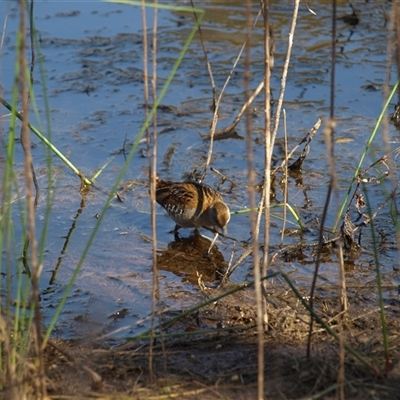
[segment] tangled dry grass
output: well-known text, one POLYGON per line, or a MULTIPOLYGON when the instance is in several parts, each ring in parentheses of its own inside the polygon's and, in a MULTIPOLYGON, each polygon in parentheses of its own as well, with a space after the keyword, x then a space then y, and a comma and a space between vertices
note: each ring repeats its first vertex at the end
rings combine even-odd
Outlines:
MULTIPOLYGON (((254 305, 250 303, 251 295, 242 293, 224 299, 169 328, 169 333, 186 333, 186 335, 164 338, 163 347, 158 339, 155 343, 153 357, 153 372, 149 371, 149 355, 147 343, 129 343, 113 348, 105 343, 92 345, 78 341, 56 341, 46 350, 47 379, 50 398, 158 399, 165 398, 196 399, 254 399, 257 392, 257 337, 254 323, 256 315, 254 305)), ((309 317, 296 298, 287 290, 274 293, 269 304, 269 329, 265 334, 265 398, 334 398, 338 389, 339 363, 338 344, 320 326, 315 326, 311 356, 306 358, 306 343, 309 326, 309 317)), ((344 324, 343 337, 368 363, 379 369, 379 374, 357 361, 347 353, 345 360, 345 372, 344 387, 346 398, 359 399, 390 399, 399 398, 400 388, 400 339, 398 334, 400 326, 395 305, 387 309, 393 365, 390 372, 385 374, 379 317, 377 313, 363 313, 363 304, 356 299, 349 298, 351 306, 344 324)), ((321 312, 333 328, 338 329, 335 300, 321 302, 321 312)))

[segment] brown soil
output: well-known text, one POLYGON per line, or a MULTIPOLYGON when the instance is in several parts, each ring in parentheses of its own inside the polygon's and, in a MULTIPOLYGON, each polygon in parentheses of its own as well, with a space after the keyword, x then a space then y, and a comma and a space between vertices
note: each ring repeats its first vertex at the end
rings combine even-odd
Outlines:
MULTIPOLYGON (((169 336, 153 342, 152 373, 149 368, 149 341, 131 342, 112 348, 103 344, 94 346, 81 341, 54 341, 45 349, 48 381, 48 391, 51 398, 160 399, 176 398, 183 399, 255 399, 257 394, 257 334, 254 326, 255 316, 252 293, 247 292, 230 296, 207 308, 170 326, 163 334, 187 333, 183 336, 169 336), (196 334, 200 330, 204 333, 196 334)), ((265 397, 270 399, 333 398, 338 394, 339 359, 340 347, 333 337, 316 324, 312 338, 311 357, 306 357, 308 330, 308 315, 291 292, 275 293, 269 305, 269 328, 264 337, 265 372, 264 377, 265 397)), ((349 351, 345 351, 344 372, 344 385, 345 399, 400 399, 400 349, 398 305, 388 305, 386 311, 388 327, 390 367, 386 369, 379 311, 365 312, 361 303, 355 298, 349 298, 350 310, 344 321, 343 340, 362 356, 366 363, 355 359, 349 351)), ((318 311, 335 331, 339 331, 334 302, 321 301, 318 311)))

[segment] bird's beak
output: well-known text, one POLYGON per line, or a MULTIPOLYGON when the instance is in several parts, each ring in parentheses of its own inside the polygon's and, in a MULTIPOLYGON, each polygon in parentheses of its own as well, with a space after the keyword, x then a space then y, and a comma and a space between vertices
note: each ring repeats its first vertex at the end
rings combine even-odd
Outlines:
POLYGON ((227 227, 226 225, 223 229, 223 233, 225 237, 226 236, 228 235, 227 227))

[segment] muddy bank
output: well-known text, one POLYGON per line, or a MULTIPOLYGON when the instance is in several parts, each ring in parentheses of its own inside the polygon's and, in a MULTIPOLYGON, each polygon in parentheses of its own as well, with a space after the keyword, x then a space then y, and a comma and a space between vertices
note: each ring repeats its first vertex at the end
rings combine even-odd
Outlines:
MULTIPOLYGON (((141 398, 230 399, 254 399, 257 392, 257 337, 254 325, 255 317, 254 305, 250 303, 250 298, 237 294, 224 299, 178 322, 164 331, 165 337, 163 342, 155 339, 153 349, 153 370, 151 375, 149 368, 149 341, 132 342, 112 347, 104 342, 97 342, 92 339, 77 341, 56 341, 46 351, 49 392, 56 399, 57 395, 82 396, 93 396, 141 398)), ((290 292, 280 290, 275 292, 269 306, 269 329, 265 336, 265 398, 306 398, 317 395, 323 398, 334 398, 338 387, 339 365, 339 344, 319 326, 315 324, 310 358, 306 358, 306 346, 309 327, 309 316, 290 292)), ((345 343, 358 352, 366 363, 356 360, 347 350, 344 365, 344 391, 347 399, 394 399, 400 397, 400 336, 400 324, 397 307, 388 305, 387 311, 392 369, 389 373, 384 373, 385 365, 379 316, 377 312, 368 312, 360 299, 349 297, 350 308, 348 316, 343 319, 343 336, 345 343)), ((320 313, 336 332, 340 331, 340 320, 335 299, 321 303, 320 313)))

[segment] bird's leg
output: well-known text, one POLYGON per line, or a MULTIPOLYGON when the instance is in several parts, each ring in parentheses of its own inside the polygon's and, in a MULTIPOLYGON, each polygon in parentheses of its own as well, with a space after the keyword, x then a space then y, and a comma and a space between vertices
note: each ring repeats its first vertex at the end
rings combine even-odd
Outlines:
POLYGON ((180 226, 177 224, 176 224, 174 229, 170 231, 169 232, 169 233, 178 234, 178 230, 182 227, 180 226))
POLYGON ((175 241, 180 241, 180 237, 178 231, 181 227, 177 224, 176 223, 174 230, 170 232, 174 234, 174 237, 175 241))
POLYGON ((179 232, 177 231, 182 227, 180 226, 177 224, 176 224, 174 229, 173 232, 175 233, 179 232))

